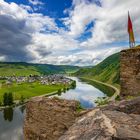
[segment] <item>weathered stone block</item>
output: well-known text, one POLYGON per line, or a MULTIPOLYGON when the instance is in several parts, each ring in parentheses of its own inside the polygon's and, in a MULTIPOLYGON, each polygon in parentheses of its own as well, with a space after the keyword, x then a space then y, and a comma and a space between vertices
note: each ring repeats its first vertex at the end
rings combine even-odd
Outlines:
POLYGON ((77 109, 79 102, 77 101, 72 101, 62 100, 55 98, 49 99, 51 98, 40 98, 39 97, 32 99, 26 106, 26 116, 24 126, 24 139, 27 140, 56 140, 73 124, 77 116, 77 109))
POLYGON ((133 96, 138 95, 140 92, 140 47, 136 47, 136 48, 129 49, 121 51, 121 65, 120 69, 121 68, 120 72, 121 90, 121 95, 124 96, 132 95, 133 96))

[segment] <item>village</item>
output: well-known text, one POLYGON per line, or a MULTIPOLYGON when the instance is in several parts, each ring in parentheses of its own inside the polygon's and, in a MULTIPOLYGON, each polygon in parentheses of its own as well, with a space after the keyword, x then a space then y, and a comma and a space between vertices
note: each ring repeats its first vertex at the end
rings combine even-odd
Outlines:
POLYGON ((55 75, 40 75, 42 76, 37 75, 21 76, 0 76, 0 80, 1 80, 5 81, 3 83, 7 85, 12 85, 14 83, 18 84, 27 83, 31 83, 38 82, 42 85, 59 85, 57 84, 70 85, 72 82, 72 80, 63 76, 64 75, 57 74, 53 74, 55 75))

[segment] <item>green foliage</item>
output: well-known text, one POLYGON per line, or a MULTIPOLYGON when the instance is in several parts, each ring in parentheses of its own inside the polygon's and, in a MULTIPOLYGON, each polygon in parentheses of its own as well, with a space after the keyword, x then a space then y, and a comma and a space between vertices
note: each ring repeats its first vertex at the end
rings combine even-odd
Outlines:
POLYGON ((10 123, 13 119, 13 108, 11 107, 7 108, 5 108, 3 113, 4 115, 4 119, 9 121, 10 123))
POLYGON ((13 94, 10 92, 8 95, 8 101, 9 99, 8 104, 8 105, 12 105, 13 103, 13 94))
POLYGON ((66 88, 65 86, 63 89, 64 94, 65 93, 67 89, 66 88))
POLYGON ((72 81, 70 88, 73 89, 77 88, 76 87, 76 81, 72 81))
POLYGON ((8 105, 8 94, 6 93, 4 93, 3 98, 3 104, 4 106, 8 105))
POLYGON ((81 106, 80 102, 77 106, 76 111, 78 112, 80 112, 85 109, 81 106))
POLYGON ((10 93, 4 93, 3 98, 3 105, 6 106, 8 105, 9 106, 13 104, 13 95, 10 91, 10 93))
POLYGON ((60 95, 61 95, 62 92, 61 89, 58 89, 57 94, 60 95))
POLYGON ((66 88, 67 92, 70 88, 68 87, 66 88))
POLYGON ((83 68, 76 72, 74 75, 82 77, 88 77, 93 78, 97 80, 99 80, 103 82, 108 82, 112 84, 119 84, 120 82, 119 78, 120 74, 119 69, 120 71, 120 53, 115 53, 117 54, 114 54, 110 56, 97 65, 91 68, 83 68))
POLYGON ((96 101, 95 102, 98 106, 102 106, 108 104, 108 102, 107 98, 103 97, 98 97, 96 101))
POLYGON ((115 99, 116 101, 120 101, 121 99, 119 95, 117 95, 115 99))

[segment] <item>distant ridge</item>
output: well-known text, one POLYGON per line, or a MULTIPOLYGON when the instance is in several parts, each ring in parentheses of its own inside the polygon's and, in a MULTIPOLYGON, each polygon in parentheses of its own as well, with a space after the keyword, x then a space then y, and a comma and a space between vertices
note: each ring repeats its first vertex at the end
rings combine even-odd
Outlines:
POLYGON ((63 65, 59 65, 43 64, 37 64, 22 62, 0 62, 0 76, 9 76, 14 75, 21 76, 25 75, 26 76, 31 74, 35 75, 44 74, 54 74, 58 73, 57 74, 61 73, 65 74, 63 73, 71 73, 75 72, 80 69, 79 68, 78 66, 63 65))

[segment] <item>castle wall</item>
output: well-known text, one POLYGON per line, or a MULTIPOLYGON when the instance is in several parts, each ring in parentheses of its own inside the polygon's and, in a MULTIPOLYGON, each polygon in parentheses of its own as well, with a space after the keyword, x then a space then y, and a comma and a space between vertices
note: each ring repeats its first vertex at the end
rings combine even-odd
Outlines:
POLYGON ((129 49, 121 51, 121 58, 120 73, 121 89, 121 95, 124 96, 130 96, 128 95, 132 96, 135 95, 140 94, 140 49, 139 47, 137 48, 129 49))

